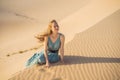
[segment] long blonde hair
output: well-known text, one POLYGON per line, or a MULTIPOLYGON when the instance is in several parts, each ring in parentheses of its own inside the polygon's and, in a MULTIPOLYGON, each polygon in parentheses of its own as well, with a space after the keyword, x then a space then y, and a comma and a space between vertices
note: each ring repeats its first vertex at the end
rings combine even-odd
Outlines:
POLYGON ((51 20, 48 25, 47 29, 43 32, 36 35, 35 38, 39 39, 40 42, 44 42, 44 39, 45 37, 50 35, 51 33, 52 35, 52 29, 51 31, 52 25, 52 23, 56 23, 58 25, 56 20, 51 20))

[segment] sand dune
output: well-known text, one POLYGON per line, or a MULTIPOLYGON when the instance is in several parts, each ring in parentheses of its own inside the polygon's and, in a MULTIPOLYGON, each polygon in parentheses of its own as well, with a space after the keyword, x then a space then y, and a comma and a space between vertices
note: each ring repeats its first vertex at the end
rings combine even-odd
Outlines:
POLYGON ((119 41, 120 40, 119 33, 119 26, 120 26, 119 22, 120 16, 119 17, 120 1, 118 0, 63 0, 58 1, 54 0, 19 0, 1 0, 0 3, 0 80, 6 80, 9 78, 12 80, 33 80, 33 78, 37 80, 41 79, 44 80, 48 80, 48 76, 50 80, 85 80, 92 79, 94 80, 99 79, 110 80, 119 79, 119 59, 120 55, 118 54, 120 50, 119 41), (36 40, 33 36, 46 28, 48 23, 51 19, 56 19, 60 26, 60 32, 66 35, 65 54, 65 58, 66 64, 59 64, 61 63, 51 64, 54 66, 49 69, 44 69, 44 65, 31 67, 32 68, 26 70, 24 65, 26 60, 30 57, 37 51, 41 51, 42 47, 36 40))
POLYGON ((66 16, 66 18, 64 18, 64 19, 60 21, 61 29, 60 27, 61 32, 63 32, 66 36, 66 42, 67 42, 73 39, 74 35, 77 33, 85 31, 85 30, 94 25, 102 20, 106 17, 110 15, 119 9, 120 9, 120 1, 116 0, 115 1, 111 0, 90 0, 88 4, 82 7, 77 11, 70 15, 66 16), (70 29, 69 30, 69 31, 66 30, 70 29))
POLYGON ((120 10, 119 10, 114 13, 101 21, 90 28, 86 30, 75 35, 75 37, 69 42, 65 45, 65 60, 66 64, 64 64, 56 63, 51 65, 53 66, 48 69, 44 68, 44 65, 36 65, 30 68, 25 69, 13 75, 9 80, 49 80, 47 79, 52 80, 119 80, 120 78, 120 55, 120 32, 120 22, 119 24, 120 18, 120 10))
POLYGON ((28 49, 37 45, 39 45, 35 40, 33 36, 41 31, 47 27, 48 23, 51 19, 56 19, 58 22, 63 19, 67 16, 75 12, 81 8, 83 6, 87 5, 89 2, 89 0, 71 0, 72 1, 68 3, 70 4, 66 4, 69 0, 63 1, 65 0, 57 1, 41 0, 37 0, 23 1, 25 0, 20 1, 12 0, 10 1, 2 0, 0 4, 0 35, 1 37, 0 42, 1 46, 0 47, 2 54, 0 54, 0 55, 4 56, 10 52, 15 52, 19 50, 21 50, 28 49), (29 40, 33 41, 29 44, 25 45, 29 40), (9 47, 12 46, 13 44, 13 47, 9 47), (24 44, 24 47, 20 47, 23 46, 24 44), (19 43, 21 44, 18 44, 19 43))
POLYGON ((2 0, 0 4, 1 4, 0 6, 4 9, 8 11, 10 11, 24 15, 34 18, 40 21, 38 22, 42 24, 45 23, 45 24, 48 23, 49 20, 54 19, 54 18, 58 20, 58 21, 65 18, 67 16, 75 12, 80 9, 80 8, 84 6, 90 2, 90 0, 70 0, 72 1, 67 0, 63 1, 65 0, 58 1, 54 0, 53 1, 47 0, 33 0, 27 1, 29 0, 23 1, 25 0, 20 1, 16 0, 6 1, 7 0, 2 0), (69 5, 68 3, 69 1, 69 5))

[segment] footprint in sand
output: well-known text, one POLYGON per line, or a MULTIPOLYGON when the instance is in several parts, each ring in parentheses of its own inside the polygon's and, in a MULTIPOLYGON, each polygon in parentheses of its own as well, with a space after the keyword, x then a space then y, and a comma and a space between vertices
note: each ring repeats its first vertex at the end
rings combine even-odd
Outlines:
POLYGON ((39 71, 40 72, 50 75, 54 74, 55 72, 49 69, 44 68, 40 68, 39 71))
POLYGON ((40 72, 45 72, 47 71, 43 68, 39 69, 40 72))
POLYGON ((41 46, 30 48, 31 49, 21 50, 17 52, 9 53, 6 55, 7 57, 17 54, 21 54, 32 50, 36 50, 40 48, 42 45, 39 45, 41 46))
POLYGON ((51 79, 53 80, 65 80, 60 77, 56 78, 51 79))
MULTIPOLYGON (((38 71, 42 73, 46 74, 50 76, 50 75, 54 75, 55 72, 53 70, 42 67, 42 69, 41 67, 38 71)), ((67 80, 62 77, 57 77, 50 80, 67 80)))

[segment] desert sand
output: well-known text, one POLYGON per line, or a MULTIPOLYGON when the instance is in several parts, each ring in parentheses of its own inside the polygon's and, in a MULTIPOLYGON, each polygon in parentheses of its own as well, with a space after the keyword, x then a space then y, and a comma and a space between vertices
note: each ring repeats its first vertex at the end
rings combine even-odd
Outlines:
POLYGON ((25 69, 17 73, 11 78, 9 80, 49 80, 91 80, 119 80, 120 78, 120 69, 119 71, 120 65, 120 34, 120 22, 119 24, 120 16, 120 10, 118 10, 118 11, 109 16, 93 26, 85 31, 80 33, 76 34, 72 41, 68 42, 65 46, 65 64, 56 63, 54 64, 48 69, 45 68, 44 65, 36 65, 30 68, 25 69))
POLYGON ((120 69, 119 71, 120 65, 120 26, 120 1, 116 0, 79 0, 71 0, 71 2, 62 0, 60 1, 50 1, 46 0, 42 1, 35 0, 37 1, 31 0, 30 2, 26 1, 21 1, 13 0, 9 1, 3 0, 0 4, 0 11, 3 11, 0 14, 0 37, 1 35, 0 42, 1 46, 0 47, 0 79, 3 80, 59 80, 120 80, 120 69), (66 38, 65 47, 65 64, 57 63, 52 64, 52 66, 48 69, 44 67, 46 65, 36 65, 29 68, 25 68, 25 63, 34 53, 43 49, 43 45, 37 41, 33 36, 46 28, 48 23, 52 19, 56 19, 60 26, 60 31, 64 34, 66 38))

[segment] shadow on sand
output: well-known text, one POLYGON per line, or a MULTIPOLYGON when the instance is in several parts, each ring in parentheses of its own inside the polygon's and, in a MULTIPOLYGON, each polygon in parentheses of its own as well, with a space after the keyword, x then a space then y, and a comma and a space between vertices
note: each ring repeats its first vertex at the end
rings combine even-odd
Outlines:
MULTIPOLYGON (((80 64, 93 63, 120 63, 120 58, 116 58, 106 57, 92 57, 78 56, 64 56, 64 58, 65 64, 62 65, 69 65, 76 64, 80 64)), ((57 65, 59 65, 58 63, 57 65)), ((60 63, 60 65, 61 65, 61 64, 60 63)))

